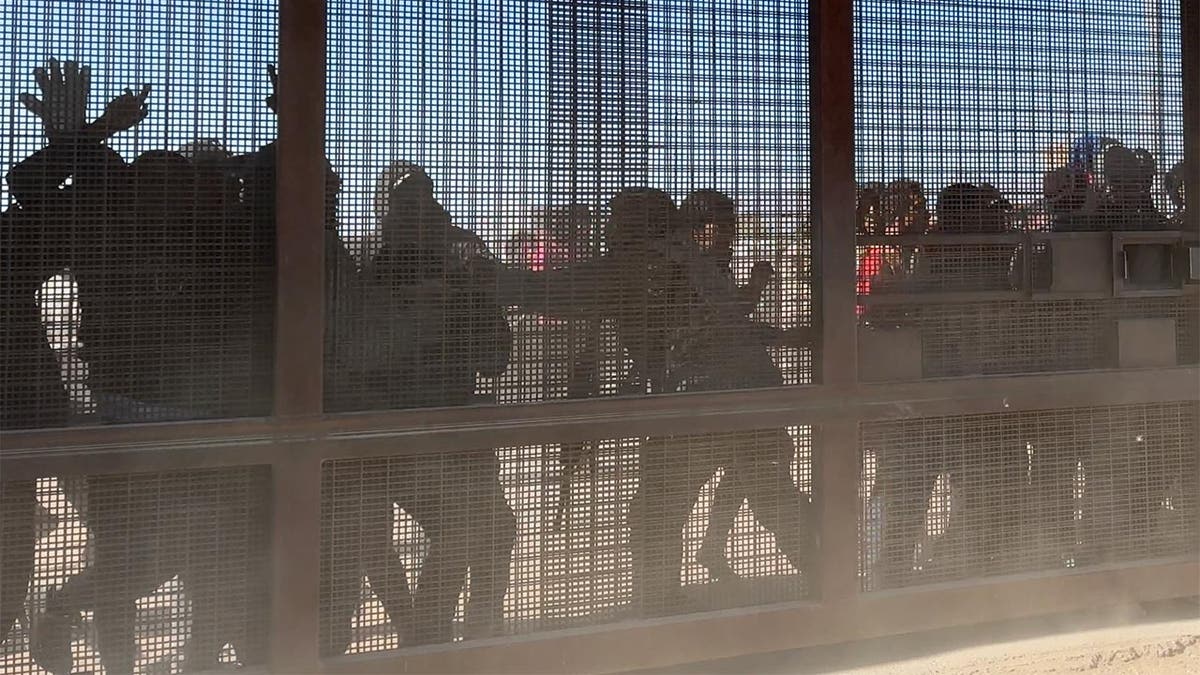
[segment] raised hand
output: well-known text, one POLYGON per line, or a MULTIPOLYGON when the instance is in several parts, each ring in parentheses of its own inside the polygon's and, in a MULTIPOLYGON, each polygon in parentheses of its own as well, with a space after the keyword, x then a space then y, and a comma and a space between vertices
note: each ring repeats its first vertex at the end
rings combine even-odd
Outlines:
POLYGON ((46 68, 34 68, 34 76, 41 93, 41 98, 25 92, 19 95, 19 101, 42 121, 44 131, 48 139, 52 140, 80 132, 87 127, 86 113, 87 103, 90 92, 90 67, 69 60, 61 64, 56 59, 50 59, 46 68))
POLYGON ((277 105, 278 74, 275 64, 267 64, 267 70, 268 76, 271 86, 271 91, 266 100, 266 104, 273 112, 278 113, 277 105))
POLYGON ((108 137, 132 128, 145 119, 148 112, 146 101, 151 89, 149 85, 143 85, 141 91, 137 93, 128 88, 108 104, 103 115, 97 120, 96 124, 108 137))

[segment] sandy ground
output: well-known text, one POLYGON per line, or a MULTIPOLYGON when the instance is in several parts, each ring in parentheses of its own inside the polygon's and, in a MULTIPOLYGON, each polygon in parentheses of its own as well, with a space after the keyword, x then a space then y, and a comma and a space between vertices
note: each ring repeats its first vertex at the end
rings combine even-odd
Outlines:
POLYGON ((754 675, 924 675, 929 674, 990 675, 1090 673, 1108 675, 1160 675, 1200 674, 1200 604, 1194 599, 965 627, 752 656, 672 668, 640 671, 641 675, 689 674, 754 675))
POLYGON ((937 655, 874 666, 837 671, 849 675, 913 675, 931 673, 986 675, 1038 673, 1099 673, 1115 675, 1181 675, 1187 673, 1200 673, 1200 619, 1185 620, 1087 631, 956 650, 937 655))

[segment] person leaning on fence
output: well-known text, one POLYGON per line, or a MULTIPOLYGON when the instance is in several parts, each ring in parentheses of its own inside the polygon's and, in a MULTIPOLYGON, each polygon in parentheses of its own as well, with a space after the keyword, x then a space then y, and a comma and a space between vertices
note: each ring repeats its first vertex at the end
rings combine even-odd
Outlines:
MULTIPOLYGON (((720 551, 740 504, 743 489, 757 520, 775 535, 777 545, 799 569, 804 567, 802 508, 790 478, 791 440, 783 429, 768 433, 730 433, 716 439, 690 435, 650 437, 642 443, 640 486, 628 511, 635 572, 635 593, 639 593, 642 610, 649 615, 670 613, 686 607, 680 591, 681 532, 701 486, 721 467, 732 477, 710 523, 709 538, 720 551)), ((738 290, 723 270, 686 240, 677 242, 668 258, 685 282, 670 295, 673 301, 668 380, 680 391, 713 391, 782 384, 782 378, 765 346, 772 327, 750 321, 738 290)))
MULTIPOLYGON (((479 237, 452 224, 450 216, 434 196, 432 181, 421 168, 410 165, 394 174, 382 223, 382 246, 362 268, 360 307, 335 351, 341 379, 359 389, 353 401, 376 408, 469 405, 474 399, 477 376, 496 377, 507 368, 511 351, 511 334, 502 308, 489 287, 477 278, 470 260, 491 258, 479 237)), ((360 524, 333 535, 348 542, 362 538, 361 568, 341 564, 326 581, 336 604, 328 650, 340 654, 351 641, 350 623, 357 605, 360 574, 365 573, 393 623, 408 644, 450 641, 457 602, 470 570, 470 599, 466 607, 466 630, 470 636, 485 636, 500 628, 517 523, 499 481, 499 462, 493 450, 423 455, 391 460, 395 479, 381 489, 365 486, 360 524), (430 542, 415 592, 409 593, 405 569, 392 551, 393 505, 398 505, 420 524, 430 542), (456 486, 454 495, 444 493, 448 486, 456 486)))
MULTIPOLYGON (((109 136, 137 125, 147 114, 148 87, 116 97, 97 121, 78 128, 70 144, 52 142, 15 170, 14 192, 34 201, 54 195, 67 180, 84 197, 59 219, 66 260, 78 282, 82 319, 80 331, 90 372, 88 384, 99 404, 101 421, 173 420, 213 415, 233 415, 268 409, 271 376, 269 318, 251 314, 269 303, 273 286, 271 251, 255 244, 246 213, 238 199, 238 182, 224 166, 166 151, 147 152, 128 165, 104 144, 109 136)), ((154 476, 88 476, 90 504, 86 518, 96 548, 93 564, 49 594, 30 648, 37 662, 53 672, 70 672, 70 625, 80 610, 94 609, 100 653, 108 673, 132 672, 136 653, 134 634, 137 599, 178 573, 192 599, 193 630, 186 649, 189 668, 215 664, 221 645, 231 641, 245 664, 262 661, 262 648, 245 641, 246 625, 222 619, 214 605, 227 595, 249 605, 261 602, 261 587, 223 551, 246 544, 231 537, 247 514, 234 503, 208 492, 201 503, 189 495, 156 495, 154 476), (200 510, 209 513, 216 540, 210 555, 179 556, 195 533, 179 525, 200 510), (156 544, 138 543, 135 534, 158 532, 156 544), (151 514, 139 521, 132 513, 151 514)), ((36 113, 56 97, 86 100, 89 86, 86 69, 71 64, 60 78, 39 78, 45 98, 25 102, 36 113)))
MULTIPOLYGON (((33 202, 23 203, 18 199, 0 214, 0 392, 0 430, 63 426, 68 422, 70 402, 62 381, 60 366, 43 328, 37 293, 44 283, 62 269, 62 242, 53 235, 60 228, 49 219, 62 217, 79 191, 72 186, 44 196, 17 189, 9 179, 14 197, 33 196, 33 202)), ((0 573, 0 644, 4 643, 24 610, 24 603, 35 559, 36 482, 32 480, 9 480, 0 482, 0 573)), ((54 101, 55 116, 45 115, 44 132, 53 141, 68 142, 63 136, 70 129, 66 122, 71 116, 71 101, 54 101)), ((49 81, 50 71, 40 76, 49 81)))
MULTIPOLYGON (((89 71, 74 64, 51 61, 46 68, 36 68, 35 75, 43 94, 41 99, 25 94, 20 101, 41 119, 49 146, 10 169, 6 178, 14 202, 0 217, 0 354, 0 429, 65 426, 68 422, 71 402, 63 385, 60 365, 45 336, 37 294, 44 282, 70 265, 71 242, 69 235, 73 219, 89 219, 109 204, 96 187, 106 176, 94 165, 76 174, 67 186, 62 168, 73 164, 73 153, 89 151, 90 140, 119 125, 115 112, 85 130, 86 96, 79 96, 75 82, 89 79, 89 71)), ((35 549, 36 482, 30 480, 0 482, 0 568, 0 643, 4 642, 24 609, 25 597, 33 568, 35 549)))

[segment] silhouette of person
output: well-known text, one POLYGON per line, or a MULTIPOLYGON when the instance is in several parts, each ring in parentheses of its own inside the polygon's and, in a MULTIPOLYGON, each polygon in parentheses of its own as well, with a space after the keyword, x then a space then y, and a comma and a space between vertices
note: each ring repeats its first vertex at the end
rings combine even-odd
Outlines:
MULTIPOLYGON (((1017 254, 1017 248, 1011 244, 941 244, 927 246, 918 263, 918 276, 922 282, 929 283, 939 290, 971 291, 1006 290, 1013 288, 1015 281, 1013 262, 1017 254)), ((1011 231, 1010 219, 1011 205, 995 187, 985 184, 956 183, 943 188, 939 195, 935 231, 940 234, 1002 234, 1011 231)))
MULTIPOLYGON (((613 321, 621 344, 633 363, 634 392, 717 390, 762 385, 766 378, 781 377, 764 345, 779 331, 750 322, 743 297, 719 263, 705 256, 680 224, 680 216, 670 197, 661 191, 643 188, 623 190, 610 203, 611 215, 606 234, 607 251, 597 259, 545 272, 492 267, 503 301, 556 318, 588 317, 613 321)), ((750 507, 797 566, 805 565, 800 499, 790 478, 789 466, 778 461, 792 444, 786 433, 766 440, 751 434, 733 435, 712 453, 691 452, 705 442, 700 436, 647 438, 641 449, 641 482, 628 514, 635 573, 635 589, 647 614, 670 612, 682 605, 678 571, 682 553, 682 528, 698 490, 719 467, 737 464, 754 484, 765 486, 750 507)))
MULTIPOLYGON (((232 158, 227 164, 241 184, 241 203, 249 221, 255 259, 261 262, 254 267, 264 273, 262 279, 255 282, 269 301, 252 315, 254 322, 252 334, 256 336, 254 361, 263 367, 262 374, 256 373, 253 401, 264 397, 269 402, 273 386, 275 329, 272 303, 275 296, 275 274, 277 203, 277 141, 272 141, 253 152, 232 158)), ((333 350, 341 343, 340 332, 358 312, 356 308, 358 265, 338 233, 337 209, 341 185, 340 179, 327 159, 323 215, 325 260, 325 361, 327 370, 337 361, 333 350)), ((332 385, 325 391, 325 404, 330 409, 347 407, 337 402, 348 394, 340 388, 337 378, 328 378, 332 385)), ((267 71, 273 90, 266 100, 267 106, 276 113, 277 99, 274 91, 278 78, 276 68, 268 64, 267 71)))
POLYGON ((481 272, 491 277, 501 303, 558 319, 611 320, 615 326, 620 344, 631 362, 629 376, 620 386, 625 393, 639 393, 673 391, 676 387, 666 379, 671 326, 679 324, 667 315, 674 310, 670 295, 683 287, 684 280, 678 268, 667 260, 667 244, 678 215, 673 200, 664 192, 646 188, 621 190, 609 203, 610 216, 605 233, 606 250, 602 255, 577 263, 540 271, 505 267, 489 263, 480 266, 481 272))
POLYGON ((1152 188, 1157 166, 1153 156, 1145 149, 1131 149, 1115 139, 1086 135, 1074 141, 1067 164, 1053 168, 1044 175, 1043 184, 1046 209, 1051 215, 1055 231, 1160 229, 1167 226, 1167 220, 1153 204, 1152 188))
MULTIPOLYGON (((764 503, 752 493, 766 488, 746 478, 744 466, 732 461, 724 467, 724 474, 716 486, 702 544, 696 555, 696 561, 705 567, 714 580, 736 576, 729 564, 725 552, 725 545, 742 504, 747 500, 764 503)), ((725 275, 729 284, 734 285, 731 264, 737 229, 736 204, 727 196, 714 190, 699 190, 688 196, 681 205, 684 224, 706 257, 712 260, 721 274, 725 275)), ((754 310, 773 275, 770 264, 764 260, 754 264, 749 284, 736 289, 741 312, 748 314, 754 310)), ((784 430, 765 441, 781 452, 774 461, 789 469, 794 450, 790 435, 784 430)), ((782 378, 774 364, 769 368, 759 359, 761 380, 746 386, 781 386, 782 378)), ((716 335, 716 340, 737 340, 736 335, 716 335)), ((798 563, 801 559, 801 554, 797 551, 794 555, 798 563)), ((768 504, 768 508, 781 508, 776 504, 768 504)))
MULTIPOLYGON (((14 202, 0 216, 0 327, 0 430, 67 425, 71 402, 64 387, 60 366, 43 329, 37 295, 43 284, 69 264, 64 218, 88 208, 81 183, 42 191, 38 172, 53 172, 53 158, 45 151, 10 169, 6 177, 14 202)), ((24 603, 35 557, 36 482, 32 480, 8 480, 0 483, 0 566, 4 571, 0 585, 0 643, 4 643, 17 619, 24 613, 24 603)), ((52 59, 46 67, 34 70, 42 98, 25 93, 19 100, 42 120, 44 133, 55 149, 70 150, 82 130, 87 98, 77 97, 78 83, 88 81, 91 72, 71 62, 62 64, 52 59)))
MULTIPOLYGON (((59 270, 53 264, 55 253, 39 232, 45 218, 52 217, 47 205, 30 208, 12 205, 0 217, 0 326, 0 429, 7 430, 43 426, 64 426, 68 420, 70 402, 62 381, 58 360, 46 339, 36 295, 43 283, 59 270)), ((0 562, 4 571, 0 588, 0 643, 4 642, 18 617, 23 613, 25 596, 34 563, 35 541, 36 482, 32 480, 7 480, 0 484, 0 562)))
MULTIPOLYGON (((919 449, 890 450, 879 453, 875 492, 884 510, 878 576, 885 585, 905 585, 914 572, 914 551, 924 527, 927 509, 939 476, 948 476, 955 490, 973 483, 964 476, 991 472, 990 460, 1003 465, 998 482, 1007 483, 1018 475, 1014 464, 1021 456, 1009 447, 995 457, 985 457, 982 436, 963 434, 952 448, 941 438, 905 441, 919 449)), ((942 243, 925 245, 917 259, 914 276, 920 290, 953 291, 1005 291, 1016 286, 1017 247, 1007 243, 942 243)), ((988 184, 954 183, 943 188, 938 197, 933 233, 947 235, 1003 234, 1011 230, 1011 205, 995 187, 988 184)), ((964 522, 959 513, 982 528, 995 526, 998 537, 1010 526, 1008 515, 994 499, 993 491, 963 490, 963 500, 971 509, 953 513, 954 527, 964 522)), ((978 342, 974 314, 944 319, 941 330, 969 336, 953 342, 965 372, 981 372, 988 368, 984 347, 978 342)), ((977 563, 992 556, 999 548, 989 544, 977 547, 977 563)))
MULTIPOLYGON (((480 283, 469 260, 490 257, 479 237, 452 224, 450 216, 435 197, 433 183, 421 168, 410 165, 394 173, 382 226, 382 246, 363 268, 360 312, 337 352, 343 372, 338 377, 366 394, 355 402, 396 407, 468 405, 473 400, 477 376, 496 377, 507 368, 512 339, 502 308, 486 285, 480 283)), ((392 468, 401 478, 362 498, 360 524, 333 536, 362 541, 362 568, 339 566, 324 579, 336 603, 328 648, 334 653, 343 653, 350 640, 350 622, 357 605, 360 573, 365 572, 394 625, 408 644, 448 641, 459 594, 470 570, 470 599, 466 609, 467 632, 474 636, 490 634, 501 622, 517 523, 499 480, 499 461, 492 450, 421 455, 392 461, 392 468), (430 542, 415 591, 409 592, 405 567, 392 555, 393 507, 396 503, 420 524, 430 542), (450 484, 462 489, 452 497, 444 492, 450 484)))
MULTIPOLYGON (((100 401, 101 415, 112 421, 165 420, 254 410, 251 378, 270 378, 270 369, 247 368, 244 359, 256 337, 242 309, 256 306, 235 294, 269 291, 270 264, 252 244, 234 180, 218 162, 161 151, 145 153, 128 165, 103 142, 145 118, 149 86, 138 93, 127 90, 111 102, 102 116, 67 140, 55 140, 21 165, 16 185, 34 201, 53 199, 68 178, 76 197, 55 221, 78 286, 84 321, 80 331, 90 372, 89 384, 100 401), (246 388, 219 385, 242 382, 246 388)), ((96 549, 93 564, 49 595, 30 648, 39 664, 55 673, 71 671, 70 626, 77 611, 93 607, 100 653, 108 673, 132 672, 136 653, 134 634, 136 600, 178 573, 192 601, 192 634, 186 650, 189 667, 215 665, 220 646, 232 641, 244 663, 261 662, 263 649, 249 640, 250 610, 237 614, 222 598, 227 593, 247 607, 260 606, 265 585, 231 550, 247 547, 244 524, 255 512, 243 507, 244 495, 228 490, 218 473, 193 477, 190 486, 162 496, 159 476, 92 475, 86 479, 90 502, 86 516, 96 549), (203 530, 212 554, 187 554, 198 529, 203 530)), ((87 81, 76 79, 76 97, 86 100, 87 81)))

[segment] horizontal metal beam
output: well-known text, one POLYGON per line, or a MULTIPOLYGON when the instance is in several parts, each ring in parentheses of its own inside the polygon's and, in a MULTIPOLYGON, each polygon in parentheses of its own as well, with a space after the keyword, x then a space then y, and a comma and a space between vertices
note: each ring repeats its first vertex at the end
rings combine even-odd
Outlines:
POLYGON ((937 245, 985 245, 989 244, 1012 245, 1024 244, 1030 240, 1032 233, 1016 232, 1004 232, 1000 233, 964 233, 960 234, 940 233, 896 235, 861 235, 856 238, 857 246, 914 246, 937 245))
POLYGON ((325 673, 464 672, 515 673, 600 673, 660 667, 944 628, 1190 596, 1200 592, 1200 565, 1195 561, 1166 561, 1072 573, 1055 573, 865 595, 828 605, 809 603, 686 616, 665 620, 630 622, 588 630, 564 631, 535 637, 488 641, 456 647, 429 648, 385 655, 340 658, 324 662, 325 673))
POLYGON ((70 473, 103 473, 273 463, 278 457, 278 444, 289 444, 289 454, 301 451, 319 459, 483 448, 641 436, 713 432, 792 425, 816 425, 837 421, 859 421, 1200 400, 1200 368, 1181 367, 1133 371, 1100 371, 937 380, 838 387, 798 387, 732 392, 550 402, 539 404, 361 413, 290 420, 246 420, 13 432, 0 435, 0 461, 6 476, 52 475, 70 473))

